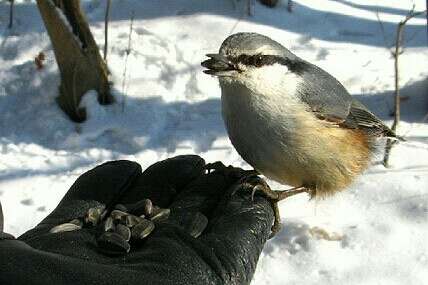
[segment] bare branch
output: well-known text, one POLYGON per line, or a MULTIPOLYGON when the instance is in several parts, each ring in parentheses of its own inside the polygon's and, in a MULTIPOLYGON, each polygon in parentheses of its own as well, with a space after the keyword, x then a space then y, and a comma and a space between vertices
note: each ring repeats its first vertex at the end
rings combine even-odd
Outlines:
MULTIPOLYGON (((260 0, 260 1, 262 4, 272 8, 276 6, 278 4, 278 0, 260 0)), ((289 5, 291 1, 289 0, 289 5)))
POLYGON ((247 12, 248 16, 252 16, 254 15, 255 5, 255 0, 247 0, 247 12))
MULTIPOLYGON (((391 130, 395 132, 399 123, 400 119, 400 91, 399 78, 400 80, 399 71, 399 57, 403 52, 403 50, 400 50, 402 45, 402 41, 404 28, 407 22, 411 19, 426 12, 426 11, 415 12, 414 9, 415 7, 414 4, 412 8, 406 16, 404 20, 400 21, 397 27, 396 36, 395 49, 393 53, 394 58, 395 84, 395 95, 394 104, 395 102, 394 120, 392 125, 391 130)), ((395 140, 388 139, 386 144, 384 157, 383 162, 384 166, 388 167, 391 150, 393 145, 398 142, 395 140)))
POLYGON ((132 11, 130 23, 130 28, 128 40, 128 46, 126 50, 125 60, 125 64, 124 68, 122 86, 123 99, 122 102, 122 112, 124 112, 125 106, 125 86, 126 82, 127 64, 129 55, 131 51, 131 46, 133 29, 134 13, 132 11))
POLYGON ((388 43, 384 26, 382 20, 380 19, 379 12, 377 9, 375 13, 380 27, 383 38, 384 44, 386 48, 390 51, 391 55, 394 56, 393 52, 390 50, 393 45, 388 44, 388 43))
POLYGON ((8 28, 11 29, 13 25, 13 20, 14 4, 14 0, 8 0, 10 3, 9 19, 9 23, 8 28))
POLYGON ((288 0, 287 5, 287 10, 290 14, 292 12, 293 8, 293 4, 294 4, 292 0, 288 0))
POLYGON ((104 61, 108 62, 107 61, 107 57, 108 45, 108 28, 109 18, 110 12, 111 0, 108 0, 107 3, 105 14, 105 35, 104 52, 104 61))

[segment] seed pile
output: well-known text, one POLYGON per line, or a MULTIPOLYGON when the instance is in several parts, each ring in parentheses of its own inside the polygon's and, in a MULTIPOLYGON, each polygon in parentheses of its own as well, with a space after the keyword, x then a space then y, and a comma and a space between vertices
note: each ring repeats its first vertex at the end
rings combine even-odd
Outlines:
POLYGON ((114 206, 110 213, 104 205, 91 208, 88 210, 85 217, 81 219, 74 219, 70 222, 61 224, 52 228, 49 233, 55 233, 78 230, 84 227, 98 227, 102 229, 101 233, 97 239, 98 248, 102 252, 108 255, 120 255, 128 253, 131 248, 131 244, 136 244, 148 236, 155 228, 155 224, 168 219, 170 213, 170 209, 161 208, 153 204, 150 199, 144 199, 132 204, 118 204, 114 206))

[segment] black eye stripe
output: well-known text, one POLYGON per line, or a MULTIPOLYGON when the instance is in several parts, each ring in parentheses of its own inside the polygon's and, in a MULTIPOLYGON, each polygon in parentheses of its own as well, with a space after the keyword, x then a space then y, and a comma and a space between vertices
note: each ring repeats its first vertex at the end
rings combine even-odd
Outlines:
POLYGON ((245 65, 249 65, 259 67, 267 65, 272 65, 276 63, 287 65, 288 60, 282 57, 273 55, 261 55, 263 54, 249 55, 243 54, 239 56, 235 59, 236 64, 237 63, 241 63, 245 65))
POLYGON ((243 64, 249 66, 253 66, 258 67, 267 66, 275 64, 279 64, 287 66, 290 70, 299 73, 303 71, 305 65, 303 61, 291 60, 287 58, 279 56, 273 55, 261 55, 263 54, 250 55, 242 54, 234 59, 233 62, 243 64))

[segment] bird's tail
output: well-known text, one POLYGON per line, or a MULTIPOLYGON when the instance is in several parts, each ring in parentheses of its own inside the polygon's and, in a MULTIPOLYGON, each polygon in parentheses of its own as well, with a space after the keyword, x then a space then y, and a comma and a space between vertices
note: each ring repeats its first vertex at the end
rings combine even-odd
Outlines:
POLYGON ((388 127, 387 127, 384 133, 384 136, 389 139, 396 141, 401 141, 403 142, 407 140, 403 137, 396 134, 395 131, 394 131, 388 127))

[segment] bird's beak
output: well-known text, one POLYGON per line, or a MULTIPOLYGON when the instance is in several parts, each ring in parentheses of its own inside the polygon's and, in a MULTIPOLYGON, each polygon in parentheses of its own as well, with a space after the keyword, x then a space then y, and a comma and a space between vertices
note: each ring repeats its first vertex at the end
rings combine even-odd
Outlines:
POLYGON ((201 63, 201 65, 208 69, 203 71, 204 73, 221 77, 226 76, 233 76, 239 69, 236 64, 229 60, 226 56, 219 54, 206 54, 206 56, 210 58, 206 60, 201 63))

